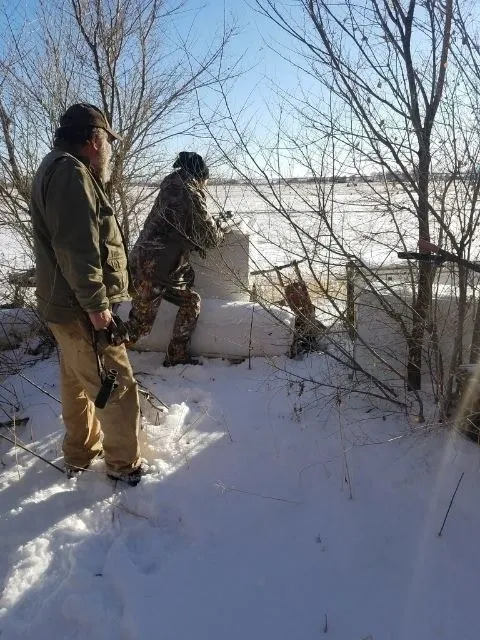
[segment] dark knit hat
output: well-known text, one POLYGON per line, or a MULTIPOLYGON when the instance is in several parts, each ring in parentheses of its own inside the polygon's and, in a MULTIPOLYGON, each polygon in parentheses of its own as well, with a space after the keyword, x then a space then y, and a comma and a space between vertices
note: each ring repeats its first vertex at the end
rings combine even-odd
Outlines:
POLYGON ((182 168, 194 177, 200 179, 207 179, 209 176, 209 170, 201 155, 194 152, 181 151, 173 164, 173 168, 182 168))
POLYGON ((93 105, 86 103, 78 103, 70 106, 60 119, 60 128, 100 128, 105 130, 109 135, 118 140, 123 140, 120 136, 111 129, 106 117, 102 111, 93 105))

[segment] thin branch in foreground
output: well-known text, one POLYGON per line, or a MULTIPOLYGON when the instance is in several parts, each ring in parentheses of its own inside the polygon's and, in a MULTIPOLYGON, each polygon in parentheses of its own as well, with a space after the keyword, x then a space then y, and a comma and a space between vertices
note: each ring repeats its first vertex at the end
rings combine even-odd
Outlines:
POLYGON ((120 502, 114 502, 113 499, 106 498, 104 501, 107 504, 128 514, 138 518, 143 519, 150 521, 150 517, 131 509, 120 502))
POLYGON ((38 385, 22 373, 19 372, 18 374, 20 378, 21 378, 29 383, 44 394, 56 401, 57 403, 61 404, 61 402, 58 398, 51 394, 43 388, 38 385))
POLYGON ((342 450, 342 454, 344 466, 344 481, 348 484, 349 490, 349 498, 353 500, 353 495, 352 488, 350 472, 348 461, 347 452, 345 445, 344 432, 344 424, 342 412, 341 407, 341 398, 339 393, 337 400, 337 405, 339 424, 340 442, 342 450))
POLYGON ((218 481, 213 485, 222 491, 222 493, 229 492, 237 492, 258 497, 265 499, 271 499, 269 500, 279 501, 291 504, 299 505, 303 504, 302 502, 276 497, 265 495, 250 491, 236 488, 237 487, 226 486, 223 482, 218 481))
POLYGON ((456 487, 451 499, 441 527, 439 533, 438 531, 438 536, 441 537, 446 521, 453 503, 455 497, 459 487, 464 475, 463 471, 459 479, 456 487))
POLYGON ((47 464, 53 467, 62 473, 66 473, 64 469, 57 465, 51 462, 44 457, 38 454, 27 447, 19 443, 18 438, 12 439, 5 435, 0 433, 0 437, 6 440, 15 446, 20 448, 33 456, 38 458, 47 464))

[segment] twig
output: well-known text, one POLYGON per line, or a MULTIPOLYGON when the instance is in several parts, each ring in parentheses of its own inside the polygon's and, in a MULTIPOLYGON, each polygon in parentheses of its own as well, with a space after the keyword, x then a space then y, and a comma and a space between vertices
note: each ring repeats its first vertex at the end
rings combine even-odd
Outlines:
POLYGON ((252 310, 250 326, 249 337, 248 358, 248 369, 251 370, 251 360, 252 342, 253 320, 254 313, 255 307, 255 303, 253 303, 252 306, 252 310))
POLYGON ((120 502, 114 502, 113 499, 107 498, 103 501, 105 502, 114 508, 121 510, 130 515, 149 521, 150 519, 149 517, 143 514, 137 512, 127 507, 120 502))
POLYGON ((59 466, 51 462, 39 454, 36 453, 27 447, 19 443, 18 438, 12 439, 5 435, 0 432, 0 437, 8 441, 12 444, 18 447, 34 456, 63 473, 65 473, 65 470, 59 466))
MULTIPOLYGON (((18 478, 19 481, 21 478, 18 457, 18 449, 16 445, 14 450, 15 452, 15 461, 18 478)), ((16 441, 16 429, 15 420, 15 416, 14 414, 13 427, 13 433, 16 441)))
POLYGON ((6 421, 0 422, 0 427, 14 428, 18 426, 23 426, 27 424, 29 420, 29 416, 23 418, 19 418, 18 420, 13 419, 6 421))
POLYGON ((282 498, 274 497, 253 492, 247 490, 239 489, 235 487, 226 486, 221 482, 217 482, 213 484, 223 492, 230 491, 235 492, 239 492, 245 494, 267 499, 284 502, 291 504, 301 505, 301 502, 282 498))
POLYGON ((459 487, 464 475, 464 472, 462 472, 454 492, 451 499, 440 530, 438 533, 439 538, 442 534, 442 532, 444 527, 451 508, 455 497, 459 487))
POLYGON ((144 396, 146 401, 148 401, 151 406, 157 410, 162 412, 170 410, 169 409, 168 405, 165 403, 156 395, 149 389, 145 387, 140 385, 137 380, 137 385, 138 393, 144 396), (159 403, 163 408, 156 406, 152 401, 152 399, 159 403))
POLYGON ((228 435, 231 442, 233 443, 234 441, 229 428, 228 425, 227 421, 225 417, 225 415, 222 411, 223 421, 223 423, 225 427, 225 429, 228 435))
POLYGON ((307 260, 307 258, 303 258, 298 260, 298 259, 294 260, 290 263, 279 266, 277 266, 267 269, 258 270, 250 272, 250 275, 254 276, 255 275, 264 275, 272 272, 282 270, 294 266, 294 267, 303 262, 307 260))
POLYGON ((344 435, 344 429, 342 412, 341 407, 341 398, 339 393, 337 399, 337 403, 339 423, 341 445, 345 472, 344 478, 349 487, 349 498, 353 499, 352 487, 349 467, 347 455, 347 451, 345 446, 344 435))
POLYGON ((49 397, 53 399, 60 404, 61 404, 61 402, 58 398, 54 396, 38 385, 30 379, 23 374, 22 373, 18 373, 19 377, 20 377, 29 383, 36 388, 49 397))
POLYGON ((199 422, 207 415, 214 420, 215 420, 213 417, 208 414, 208 410, 204 408, 203 413, 202 413, 195 418, 190 424, 188 424, 187 428, 181 435, 176 442, 180 442, 184 436, 190 432, 195 426, 199 422))
POLYGON ((120 503, 116 504, 113 504, 112 506, 121 510, 130 515, 149 521, 150 519, 149 517, 145 515, 132 510, 120 503))

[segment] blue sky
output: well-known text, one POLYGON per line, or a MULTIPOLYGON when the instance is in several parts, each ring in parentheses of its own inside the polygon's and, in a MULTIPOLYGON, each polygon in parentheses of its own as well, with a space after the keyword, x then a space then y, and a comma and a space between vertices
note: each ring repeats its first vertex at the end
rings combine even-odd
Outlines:
POLYGON ((289 86, 296 81, 296 75, 287 62, 281 60, 269 46, 278 44, 282 51, 286 51, 287 39, 271 22, 260 15, 254 8, 254 2, 248 2, 244 0, 188 0, 184 16, 185 24, 189 25, 193 22, 194 29, 199 34, 211 34, 223 28, 224 21, 230 24, 235 23, 238 28, 238 34, 229 49, 232 57, 244 55, 244 66, 249 69, 239 84, 239 91, 245 95, 252 87, 256 87, 258 92, 267 97, 269 85, 274 81, 289 86))
MULTIPOLYGON (((185 4, 174 17, 166 35, 165 43, 167 52, 176 52, 175 31, 189 39, 189 53, 197 52, 201 55, 222 31, 225 23, 236 25, 237 35, 228 47, 226 60, 231 64, 241 57, 244 72, 231 86, 228 95, 229 106, 234 114, 241 112, 238 122, 241 128, 248 125, 252 152, 268 152, 269 142, 273 141, 277 132, 275 118, 280 111, 280 99, 278 88, 298 98, 304 90, 313 104, 321 102, 322 95, 319 82, 298 71, 288 60, 302 60, 305 64, 305 58, 298 58, 293 50, 298 45, 268 19, 261 16, 255 8, 255 0, 186 0, 185 4)), ((183 148, 191 148, 210 157, 215 155, 211 137, 204 135, 201 139, 176 135, 160 150, 168 155, 174 155, 183 148)), ((21 24, 25 16, 32 21, 29 26, 34 30, 34 8, 41 0, 0 0, 0 7, 4 8, 7 14, 14 17, 13 22, 21 24)), ((297 142, 305 131, 300 128, 298 116, 293 115, 284 104, 283 121, 286 131, 297 142)), ((219 100, 219 95, 215 88, 201 93, 202 109, 205 116, 219 100)), ((302 30, 302 10, 298 3, 285 0, 277 4, 293 15, 293 21, 297 18, 302 30)), ((185 119, 197 117, 196 108, 192 104, 190 113, 182 113, 181 126, 185 126, 185 119)), ((167 7, 173 6, 176 0, 165 0, 167 7)), ((289 164, 286 173, 296 173, 289 164)), ((70 0, 62 0, 66 7, 70 7, 70 0)), ((317 135, 314 130, 309 134, 313 137, 317 135)), ((225 129, 225 138, 230 133, 225 129)))
MULTIPOLYGON (((192 50, 201 54, 224 28, 224 24, 235 24, 237 34, 228 46, 227 59, 231 64, 242 57, 240 65, 244 72, 230 85, 228 96, 229 105, 234 113, 242 112, 242 122, 248 122, 249 129, 261 143, 276 134, 272 113, 276 112, 279 99, 275 85, 294 94, 299 83, 297 71, 270 48, 275 47, 290 58, 289 48, 293 45, 282 32, 255 10, 255 2, 246 0, 186 0, 185 4, 173 20, 169 36, 175 38, 175 29, 185 38, 186 34, 192 43, 192 50)), ((39 0, 0 0, 0 4, 14 25, 20 28, 25 18, 31 29, 35 27, 35 8, 39 0)), ((215 156, 214 146, 208 136, 200 140, 190 137, 176 136, 165 144, 165 153, 174 155, 183 148, 193 148, 210 156, 215 156)), ((218 98, 218 91, 202 92, 202 98, 205 115, 218 98)), ((70 6, 69 0, 65 0, 66 6, 70 6)), ((166 6, 173 6, 174 0, 166 6)))
POLYGON ((190 0, 185 7, 185 12, 177 22, 177 28, 184 33, 192 26, 197 35, 214 33, 222 30, 224 22, 237 24, 238 34, 229 47, 229 55, 232 60, 242 57, 241 65, 245 71, 234 83, 229 94, 229 103, 234 111, 246 107, 243 113, 243 120, 248 120, 257 137, 262 140, 272 136, 274 132, 274 125, 270 114, 275 111, 278 99, 276 85, 289 92, 296 93, 299 81, 297 70, 272 49, 280 50, 285 57, 296 57, 290 50, 292 43, 273 23, 260 15, 254 8, 254 3, 243 0, 190 0))

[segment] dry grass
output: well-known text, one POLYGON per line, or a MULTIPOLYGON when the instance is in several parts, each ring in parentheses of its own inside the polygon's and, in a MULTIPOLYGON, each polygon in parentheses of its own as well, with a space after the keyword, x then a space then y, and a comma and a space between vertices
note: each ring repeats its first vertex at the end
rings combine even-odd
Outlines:
MULTIPOLYGON (((322 279, 318 280, 311 276, 302 276, 307 287, 311 299, 313 303, 317 308, 321 308, 328 301, 335 300, 340 307, 343 307, 346 301, 346 280, 332 275, 329 279, 322 279)), ((266 303, 273 304, 286 305, 283 288, 275 274, 269 274, 265 275, 256 275, 254 281, 254 288, 256 299, 266 303)), ((296 279, 295 273, 286 275, 282 274, 284 285, 290 284, 296 279)))

